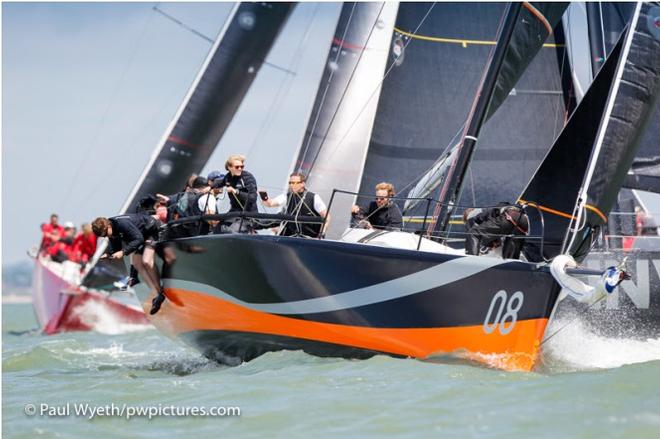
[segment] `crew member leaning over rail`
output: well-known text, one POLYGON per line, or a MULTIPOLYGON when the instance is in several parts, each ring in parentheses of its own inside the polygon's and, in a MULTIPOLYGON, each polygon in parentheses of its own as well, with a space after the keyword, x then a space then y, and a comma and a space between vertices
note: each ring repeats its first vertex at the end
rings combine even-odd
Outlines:
POLYGON ((155 250, 155 243, 158 239, 158 229, 161 223, 155 216, 142 213, 137 213, 117 216, 112 218, 98 217, 92 223, 92 230, 97 237, 108 237, 109 245, 104 256, 116 259, 131 255, 131 262, 150 288, 158 292, 152 303, 151 314, 157 313, 166 297, 161 286, 158 269, 154 262, 155 250))
POLYGON ((466 209, 463 215, 467 233, 466 240, 466 254, 479 255, 482 249, 487 248, 491 249, 502 245, 502 257, 509 259, 519 259, 524 237, 528 234, 529 226, 529 220, 522 206, 502 202, 500 206, 488 209, 466 209))

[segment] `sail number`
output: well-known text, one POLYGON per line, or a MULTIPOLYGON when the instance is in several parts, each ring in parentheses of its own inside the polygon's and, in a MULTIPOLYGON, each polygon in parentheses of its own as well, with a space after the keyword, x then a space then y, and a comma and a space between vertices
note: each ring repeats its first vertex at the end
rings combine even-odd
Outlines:
POLYGON ((514 293, 509 297, 506 291, 500 290, 493 296, 483 324, 483 331, 487 334, 493 333, 498 328, 501 335, 506 335, 512 331, 518 319, 518 313, 523 304, 524 296, 522 292, 518 291, 514 293), (494 316, 492 314, 497 310, 494 316))

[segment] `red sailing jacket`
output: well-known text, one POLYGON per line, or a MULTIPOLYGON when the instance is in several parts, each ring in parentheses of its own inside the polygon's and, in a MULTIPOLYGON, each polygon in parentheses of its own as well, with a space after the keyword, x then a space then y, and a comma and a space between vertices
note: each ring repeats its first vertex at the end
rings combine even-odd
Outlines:
POLYGON ((78 260, 83 263, 87 263, 94 254, 96 250, 97 239, 93 232, 86 236, 82 233, 79 233, 76 237, 74 241, 73 246, 74 252, 78 260))
POLYGON ((40 250, 46 253, 49 253, 49 250, 53 245, 56 241, 52 239, 49 235, 56 232, 59 237, 62 237, 64 233, 64 229, 60 224, 53 225, 49 223, 47 224, 42 224, 41 228, 43 235, 42 240, 40 246, 40 250))

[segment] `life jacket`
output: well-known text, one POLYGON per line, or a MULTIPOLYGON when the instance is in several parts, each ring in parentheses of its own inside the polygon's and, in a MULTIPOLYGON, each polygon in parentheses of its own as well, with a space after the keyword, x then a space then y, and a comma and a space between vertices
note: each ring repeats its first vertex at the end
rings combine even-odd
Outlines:
MULTIPOLYGON (((319 217, 321 214, 314 209, 314 201, 315 193, 306 190, 302 196, 296 193, 291 192, 287 194, 287 201, 284 213, 293 216, 314 216, 319 217)), ((287 221, 284 229, 282 235, 286 236, 303 235, 317 238, 320 234, 322 224, 311 224, 299 222, 295 221, 287 221)))

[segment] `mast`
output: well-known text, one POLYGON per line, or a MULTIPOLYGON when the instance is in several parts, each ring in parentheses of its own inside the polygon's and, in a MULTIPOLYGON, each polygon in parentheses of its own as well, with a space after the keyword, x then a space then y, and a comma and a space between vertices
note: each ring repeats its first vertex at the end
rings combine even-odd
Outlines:
POLYGON ((266 57, 294 7, 294 3, 240 3, 234 8, 182 103, 121 210, 124 213, 132 210, 138 200, 148 194, 157 192, 167 194, 180 191, 191 174, 202 170, 230 123, 264 62, 266 57))
POLYGON ((590 58, 593 78, 602 66, 606 58, 606 49, 605 45, 601 2, 586 2, 587 20, 588 35, 591 54, 590 58))
POLYGON ((485 119, 492 96, 495 90, 499 73, 502 67, 506 52, 517 22, 522 7, 522 3, 508 3, 503 24, 499 34, 498 41, 485 73, 463 136, 463 143, 449 173, 447 181, 443 188, 440 198, 443 204, 439 206, 439 220, 435 225, 435 231, 446 230, 451 212, 449 206, 455 203, 458 198, 466 172, 474 151, 479 133, 485 119))

